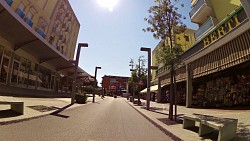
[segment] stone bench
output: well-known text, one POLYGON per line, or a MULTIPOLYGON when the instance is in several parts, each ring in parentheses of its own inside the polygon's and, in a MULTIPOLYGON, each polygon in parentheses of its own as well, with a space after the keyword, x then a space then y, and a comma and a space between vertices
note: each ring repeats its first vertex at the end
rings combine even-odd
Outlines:
POLYGON ((24 102, 20 101, 0 101, 0 105, 11 105, 11 110, 12 110, 18 113, 23 114, 24 114, 24 102))
POLYGON ((183 118, 183 128, 195 127, 195 122, 199 122, 199 136, 202 136, 209 133, 213 132, 214 130, 218 130, 219 132, 218 137, 218 141, 227 141, 231 139, 236 136, 237 125, 238 119, 225 118, 221 118, 207 115, 194 114, 192 115, 184 115, 183 118))

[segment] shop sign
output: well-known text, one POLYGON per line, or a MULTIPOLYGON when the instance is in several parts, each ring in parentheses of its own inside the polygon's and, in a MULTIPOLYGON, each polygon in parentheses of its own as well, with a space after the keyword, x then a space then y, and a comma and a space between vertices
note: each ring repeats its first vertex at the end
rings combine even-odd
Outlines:
POLYGON ((111 86, 111 90, 116 90, 116 86, 111 86))
POLYGON ((240 22, 238 18, 238 15, 237 14, 234 16, 225 23, 219 27, 209 35, 203 40, 204 46, 205 47, 209 45, 217 40, 223 36, 227 33, 229 32, 240 24, 240 22))

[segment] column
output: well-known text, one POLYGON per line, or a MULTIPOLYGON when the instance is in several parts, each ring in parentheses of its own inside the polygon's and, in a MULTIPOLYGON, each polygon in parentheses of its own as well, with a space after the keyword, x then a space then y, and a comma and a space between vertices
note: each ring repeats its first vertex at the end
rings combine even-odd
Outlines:
POLYGON ((7 85, 10 86, 12 74, 11 72, 12 72, 14 60, 14 53, 11 53, 11 56, 10 56, 8 68, 9 68, 7 74, 7 85))
POLYGON ((161 96, 162 98, 161 93, 161 77, 158 77, 158 86, 157 99, 157 103, 160 103, 161 101, 161 96))
POLYGON ((186 83, 186 106, 187 108, 191 107, 192 103, 192 93, 193 89, 192 82, 192 70, 190 64, 187 64, 186 67, 186 76, 187 74, 186 83))

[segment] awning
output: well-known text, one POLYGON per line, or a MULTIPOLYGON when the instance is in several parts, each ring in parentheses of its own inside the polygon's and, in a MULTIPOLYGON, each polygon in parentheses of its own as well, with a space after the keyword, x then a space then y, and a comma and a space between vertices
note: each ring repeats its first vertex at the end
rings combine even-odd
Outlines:
MULTIPOLYGON (((156 92, 158 89, 158 85, 155 85, 150 87, 150 92, 156 92)), ((144 89, 139 93, 147 93, 147 88, 146 88, 144 89)))

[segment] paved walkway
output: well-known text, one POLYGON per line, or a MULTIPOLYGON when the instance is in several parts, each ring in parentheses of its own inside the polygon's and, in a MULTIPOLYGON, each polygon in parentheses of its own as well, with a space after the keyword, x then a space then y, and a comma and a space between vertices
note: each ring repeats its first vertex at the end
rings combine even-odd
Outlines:
MULTIPOLYGON (((0 105, 0 124, 6 124, 14 122, 26 120, 43 116, 47 115, 60 109, 71 108, 77 107, 83 104, 78 104, 70 105, 71 98, 28 98, 14 97, 0 96, 0 101, 7 101, 11 100, 16 101, 24 101, 25 107, 25 111, 24 115, 17 115, 10 111, 10 105, 0 105), (47 110, 41 111, 30 108, 30 106, 40 106, 47 107, 47 110)), ((135 109, 155 125, 163 131, 170 136, 174 136, 186 141, 193 141, 206 140, 204 141, 216 140, 217 136, 216 134, 212 134, 204 137, 199 137, 197 131, 193 131, 182 128, 182 123, 178 123, 171 121, 169 121, 168 116, 168 110, 169 104, 163 104, 154 102, 150 102, 150 110, 146 110, 146 101, 142 99, 142 106, 137 106, 130 102, 126 99, 124 99, 129 105, 135 109)), ((234 118, 238 119, 237 137, 233 140, 237 141, 241 141, 250 140, 250 110, 233 110, 211 109, 203 109, 187 108, 183 106, 178 106, 177 112, 179 117, 181 117, 185 114, 190 114, 194 113, 211 115, 219 117, 234 118)), ((92 97, 89 96, 87 104, 92 103, 92 97)), ((102 100, 100 96, 96 96, 96 102, 102 100)))
MULTIPOLYGON (((142 106, 137 106, 126 100, 129 104, 133 107, 157 126, 168 134, 179 137, 181 140, 190 141, 196 141, 203 140, 207 141, 211 140, 215 140, 217 139, 217 135, 216 133, 203 137, 199 137, 198 135, 198 131, 193 131, 185 129, 182 128, 182 123, 177 123, 169 120, 168 117, 168 110, 169 104, 163 104, 154 102, 150 102, 150 110, 146 110, 146 102, 145 100, 141 100, 142 102, 142 106)), ((238 136, 232 140, 239 141, 243 141, 250 140, 250 110, 233 110, 211 109, 203 109, 187 108, 183 106, 178 106, 177 110, 177 114, 180 118, 185 114, 191 114, 193 113, 210 115, 214 116, 219 117, 233 118, 238 119, 237 135, 238 136)))
MULTIPOLYGON (((6 124, 19 121, 27 120, 31 118, 36 118, 38 117, 47 115, 52 113, 60 109, 63 109, 68 108, 66 109, 77 107, 82 105, 84 104, 79 104, 75 103, 74 105, 69 104, 71 103, 71 98, 32 98, 18 97, 4 96, 0 96, 0 101, 23 101, 24 103, 24 115, 20 115, 10 110, 10 105, 0 105, 0 125, 2 124, 6 124)), ((89 97, 87 100, 87 104, 93 103, 92 102, 92 97, 89 97)), ((99 98, 98 94, 95 98, 96 103, 97 102, 101 100, 102 100, 100 96, 99 98)))

